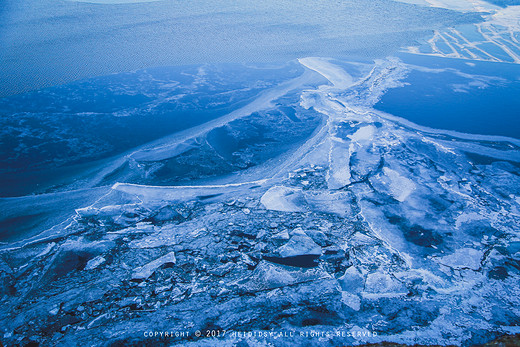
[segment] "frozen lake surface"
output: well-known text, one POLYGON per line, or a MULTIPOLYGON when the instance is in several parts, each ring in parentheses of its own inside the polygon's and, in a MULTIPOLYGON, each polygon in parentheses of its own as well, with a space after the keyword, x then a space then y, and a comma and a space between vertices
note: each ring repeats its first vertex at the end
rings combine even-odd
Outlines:
POLYGON ((520 139, 519 6, 470 0, 330 1, 289 2, 215 1, 7 1, 0 9, 0 295, 0 340, 6 345, 75 346, 170 345, 295 345, 340 346, 387 341, 408 344, 472 346, 504 335, 520 333, 520 139), (150 331, 185 331, 188 336, 149 336, 150 331), (221 336, 198 338, 196 332, 218 332, 221 336), (294 333, 294 337, 276 336, 276 332, 294 333))
POLYGON ((210 63, 283 62, 306 56, 338 56, 367 58, 384 57, 428 34, 430 29, 479 20, 479 16, 470 13, 462 14, 441 9, 418 7, 389 0, 352 0, 342 1, 310 0, 303 5, 293 1, 262 1, 242 0, 230 2, 223 0, 166 1, 120 4, 103 4, 57 0, 4 0, 0 9, 0 78, 0 96, 8 95, 64 83, 83 78, 158 66, 173 66, 210 63))

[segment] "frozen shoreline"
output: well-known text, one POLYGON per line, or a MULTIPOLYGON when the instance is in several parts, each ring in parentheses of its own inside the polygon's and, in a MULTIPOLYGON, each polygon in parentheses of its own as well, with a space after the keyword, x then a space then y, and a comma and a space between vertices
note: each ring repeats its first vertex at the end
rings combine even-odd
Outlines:
MULTIPOLYGON (((248 107, 174 139, 200 138, 217 127, 226 128, 228 118, 254 121, 244 113, 284 107, 283 102, 294 102, 294 96, 284 99, 283 95, 296 88, 301 110, 320 113, 324 121, 300 147, 282 160, 267 161, 263 170, 249 169, 229 182, 187 186, 155 186, 120 183, 99 190, 95 201, 82 209, 53 235, 52 229, 18 248, 4 246, 1 254, 15 255, 25 264, 20 267, 8 259, 4 268, 18 274, 13 282, 24 301, 7 299, 7 309, 0 318, 9 339, 25 332, 16 325, 29 319, 43 321, 72 316, 78 319, 61 334, 35 339, 60 344, 96 339, 144 342, 141 331, 181 329, 187 324, 194 329, 205 329, 208 321, 225 330, 258 331, 281 323, 277 316, 283 313, 286 328, 303 331, 377 332, 360 341, 352 336, 323 338, 317 345, 337 345, 388 341, 410 344, 468 344, 490 341, 490 333, 500 335, 514 332, 514 321, 520 314, 520 298, 509 293, 519 290, 520 273, 509 263, 519 257, 520 196, 517 169, 511 162, 520 162, 520 144, 516 140, 458 134, 419 127, 371 108, 388 89, 400 86, 409 66, 394 58, 379 60, 369 67, 328 59, 308 58, 300 60, 307 68, 303 76, 264 93, 248 107), (466 154, 471 151, 495 158, 491 163, 472 164, 466 154), (330 81, 315 86, 317 73, 330 81), (300 84, 312 75, 313 86, 300 84), (505 149, 498 146, 502 139, 512 147, 505 149), (315 314, 309 307, 320 307, 323 313, 315 314), (52 283, 52 290, 37 289, 52 283), (171 322, 172 315, 182 317, 171 322)), ((164 146, 172 145, 167 138, 142 147, 149 151, 133 158, 157 165, 166 159, 164 146), (157 156, 151 154, 153 149, 161 149, 157 156)), ((295 122, 304 116, 297 113, 288 118, 295 122)), ((172 340, 172 343, 185 343, 189 340, 172 340)), ((172 151, 172 157, 186 152, 172 151)))

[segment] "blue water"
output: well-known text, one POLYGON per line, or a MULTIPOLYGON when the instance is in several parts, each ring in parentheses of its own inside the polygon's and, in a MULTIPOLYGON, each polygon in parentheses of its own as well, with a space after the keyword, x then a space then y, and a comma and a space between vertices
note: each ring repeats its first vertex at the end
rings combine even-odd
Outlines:
POLYGON ((404 81, 406 86, 389 90, 381 99, 375 108, 406 119, 423 126, 474 134, 495 135, 520 138, 520 66, 513 64, 470 61, 476 66, 468 65, 466 60, 419 56, 404 54, 400 57, 408 64, 419 65, 434 69, 451 69, 444 72, 435 73, 412 70, 404 81), (478 75, 487 77, 463 77, 454 73, 457 71, 470 75, 478 75), (477 80, 487 80, 484 84, 474 81, 477 80))
POLYGON ((433 8, 421 7, 390 0, 351 0, 345 1, 307 0, 304 5, 294 1, 228 1, 222 0, 162 1, 121 5, 103 5, 80 2, 48 0, 1 0, 0 5, 0 77, 0 96, 5 96, 91 77, 158 66, 232 62, 268 62, 287 61, 306 56, 359 57, 382 58, 395 52, 400 47, 411 45, 419 38, 429 35, 430 28, 480 21, 479 14, 465 14, 433 8))

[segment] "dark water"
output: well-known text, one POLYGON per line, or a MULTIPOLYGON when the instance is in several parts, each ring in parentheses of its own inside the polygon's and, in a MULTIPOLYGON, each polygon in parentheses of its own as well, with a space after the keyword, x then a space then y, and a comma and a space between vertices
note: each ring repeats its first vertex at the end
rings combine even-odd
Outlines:
POLYGON ((55 186, 68 177, 76 176, 90 166, 146 143, 222 116, 247 104, 262 91, 301 74, 303 70, 296 61, 287 64, 246 66, 241 64, 224 64, 157 68, 93 78, 61 86, 9 97, 0 98, 0 196, 16 196, 39 192, 46 192, 47 186, 55 186))
POLYGON ((417 124, 429 127, 474 134, 495 135, 520 138, 520 66, 513 64, 470 61, 476 66, 467 65, 468 61, 431 57, 404 55, 400 57, 408 64, 423 66, 432 69, 442 69, 442 72, 433 72, 412 70, 405 80, 406 86, 389 90, 381 99, 375 108, 397 116, 402 117, 417 124))

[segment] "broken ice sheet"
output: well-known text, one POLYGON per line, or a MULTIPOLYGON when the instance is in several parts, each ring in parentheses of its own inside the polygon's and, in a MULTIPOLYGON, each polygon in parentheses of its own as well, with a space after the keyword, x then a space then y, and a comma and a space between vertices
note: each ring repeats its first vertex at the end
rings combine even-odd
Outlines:
MULTIPOLYGON (((164 139, 114 160, 105 173, 83 181, 113 183, 84 200, 65 199, 76 209, 60 233, 46 233, 19 244, 4 244, 0 266, 3 333, 10 342, 28 335, 29 320, 35 340, 61 345, 87 341, 94 344, 143 342, 141 332, 146 330, 219 329, 248 331, 279 328, 328 330, 347 326, 351 329, 366 329, 377 332, 384 340, 406 343, 470 344, 483 342, 489 334, 502 334, 515 326, 519 316, 519 279, 520 143, 516 139, 463 134, 422 127, 372 108, 388 88, 399 87, 411 67, 395 58, 368 63, 337 62, 331 59, 308 58, 301 61, 300 76, 273 87, 229 117, 178 136, 164 139), (208 177, 204 169, 189 174, 202 176, 171 187, 146 184, 185 168, 174 166, 194 157, 203 160, 212 156, 224 166, 218 175, 208 177), (277 153, 279 130, 291 123, 310 123, 293 128, 307 131, 304 138, 294 137, 292 145, 277 153), (142 184, 125 182, 142 176, 142 184)), ((351 344, 357 341, 347 339, 322 343, 351 344)))
POLYGON ((157 269, 166 264, 175 264, 176 260, 174 251, 169 253, 154 260, 138 268, 134 269, 132 276, 132 280, 141 280, 149 278, 157 269))

